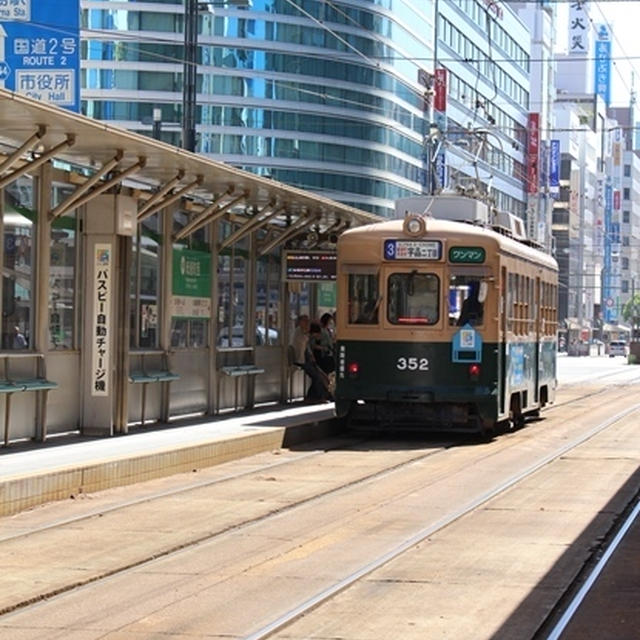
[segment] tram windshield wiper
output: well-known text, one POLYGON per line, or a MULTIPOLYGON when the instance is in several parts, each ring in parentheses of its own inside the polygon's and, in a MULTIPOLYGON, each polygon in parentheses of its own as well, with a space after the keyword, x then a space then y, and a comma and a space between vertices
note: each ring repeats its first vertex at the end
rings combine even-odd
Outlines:
POLYGON ((415 292, 414 285, 414 278, 418 272, 415 268, 410 274, 409 276, 407 290, 407 294, 410 298, 413 296, 415 292))

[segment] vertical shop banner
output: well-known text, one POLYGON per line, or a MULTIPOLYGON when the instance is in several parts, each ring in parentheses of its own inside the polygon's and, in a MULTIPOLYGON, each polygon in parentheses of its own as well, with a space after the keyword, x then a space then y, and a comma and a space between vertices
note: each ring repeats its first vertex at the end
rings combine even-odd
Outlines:
POLYGON ((447 128, 447 117, 446 113, 447 107, 447 70, 443 68, 437 68, 434 73, 434 88, 435 92, 434 99, 434 119, 439 131, 444 132, 447 128))
POLYGON ((549 143, 545 140, 541 139, 539 143, 539 178, 542 197, 546 197, 549 180, 548 172, 549 164, 549 143))
POLYGON ((540 146, 539 123, 539 113, 530 113, 528 116, 528 133, 527 156, 527 193, 532 194, 538 192, 539 176, 539 156, 540 146))
POLYGON ((621 207, 621 194, 619 190, 614 190, 613 195, 613 210, 615 211, 619 211, 621 207))
POLYGON ((447 175, 446 160, 444 151, 440 151, 437 155, 435 159, 435 175, 437 178, 438 184, 434 186, 437 188, 444 188, 447 184, 447 175))
POLYGON ((549 158, 549 186, 552 197, 556 198, 559 196, 560 176, 560 142, 557 138, 550 141, 549 158))
POLYGON ((611 97, 611 37, 608 28, 604 25, 597 25, 597 31, 595 65, 595 93, 603 98, 606 105, 609 106, 611 97))
POLYGON ((106 243, 104 244, 96 244, 94 248, 94 284, 92 330, 91 342, 92 346, 92 382, 91 389, 92 396, 109 396, 110 331, 110 317, 112 286, 112 244, 106 243))
POLYGON ((445 112, 447 107, 447 70, 443 68, 435 69, 435 83, 434 87, 435 91, 434 102, 434 109, 437 111, 445 112))
POLYGON ((184 249, 174 249, 173 256, 171 313, 172 317, 193 318, 210 318, 211 314, 211 253, 184 249))
POLYGON ((569 26, 568 49, 568 53, 574 55, 581 55, 586 56, 589 52, 589 45, 591 25, 588 7, 588 1, 582 1, 570 2, 568 28, 569 26))
POLYGON ((79 0, 0 0, 0 86, 37 100, 76 111, 80 111, 80 83, 79 78, 80 56, 80 11, 79 0))
MULTIPOLYGON (((613 192, 609 177, 605 185, 604 208, 604 265, 602 287, 602 297, 603 301, 609 300, 613 301, 615 297, 615 292, 613 286, 612 234, 612 222, 613 192)), ((605 305, 605 322, 614 322, 617 316, 615 308, 611 304, 605 305)))

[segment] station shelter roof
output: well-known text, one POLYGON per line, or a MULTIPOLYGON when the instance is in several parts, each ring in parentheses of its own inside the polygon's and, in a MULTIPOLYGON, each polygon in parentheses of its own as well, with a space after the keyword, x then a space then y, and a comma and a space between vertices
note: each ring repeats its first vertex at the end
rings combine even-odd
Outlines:
POLYGON ((268 233, 259 252, 264 253, 309 228, 337 234, 347 228, 380 221, 381 217, 309 192, 260 176, 176 147, 0 88, 0 188, 5 187, 22 175, 33 172, 44 163, 53 160, 70 165, 74 173, 75 192, 49 212, 49 218, 53 219, 86 203, 94 197, 122 186, 129 187, 138 200, 138 222, 178 201, 183 210, 192 212, 189 223, 173 235, 177 241, 212 221, 226 217, 241 225, 230 238, 225 239, 224 247, 262 226, 268 233))

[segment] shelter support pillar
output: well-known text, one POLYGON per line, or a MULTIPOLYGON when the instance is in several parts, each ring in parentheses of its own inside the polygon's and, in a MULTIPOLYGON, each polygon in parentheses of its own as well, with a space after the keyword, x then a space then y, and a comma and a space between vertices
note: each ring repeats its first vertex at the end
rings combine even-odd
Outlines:
MULTIPOLYGON (((36 227, 36 253, 35 310, 36 316, 34 324, 33 347, 36 352, 45 353, 49 350, 49 285, 50 261, 51 225, 47 214, 51 206, 51 182, 52 168, 50 163, 46 163, 40 167, 38 175, 37 202, 38 220, 36 227)), ((46 439, 46 393, 36 393, 35 439, 42 442, 46 439)))
POLYGON ((207 415, 213 415, 216 413, 219 401, 217 396, 218 384, 217 341, 219 317, 219 289, 218 274, 220 247, 219 240, 220 230, 218 221, 214 220, 211 224, 210 232, 211 242, 211 288, 210 292, 211 300, 210 306, 209 337, 208 382, 207 405, 207 415))
POLYGON ((86 204, 84 220, 84 238, 85 250, 83 299, 85 308, 81 350, 82 390, 81 430, 85 435, 110 435, 127 432, 129 356, 129 283, 131 252, 131 236, 135 233, 137 209, 135 199, 125 196, 111 194, 97 196, 86 204))

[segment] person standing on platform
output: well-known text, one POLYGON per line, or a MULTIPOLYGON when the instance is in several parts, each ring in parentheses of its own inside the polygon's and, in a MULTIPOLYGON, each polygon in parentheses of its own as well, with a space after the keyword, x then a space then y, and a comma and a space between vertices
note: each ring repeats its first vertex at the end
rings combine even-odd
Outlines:
POLYGON ((303 314, 298 317, 296 322, 296 326, 293 334, 291 343, 294 349, 294 364, 303 367, 305 360, 305 351, 308 343, 309 323, 309 315, 303 314))
POLYGON ((320 367, 325 373, 329 374, 335 371, 335 345, 333 333, 334 322, 332 314, 328 313, 324 313, 320 319, 321 332, 320 337, 315 346, 315 351, 316 361, 320 367))
POLYGON ((305 352, 304 370, 311 379, 311 384, 304 398, 308 401, 328 401, 333 399, 329 387, 329 378, 318 362, 317 358, 320 351, 318 347, 320 342, 322 332, 320 324, 316 322, 311 322, 309 326, 309 338, 305 352))

